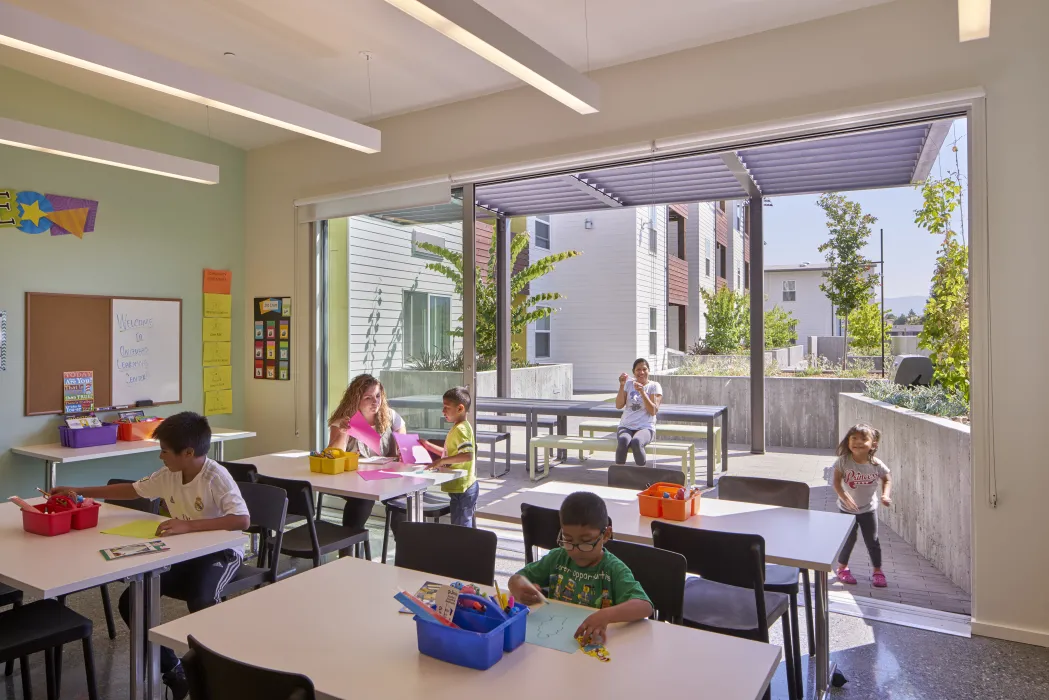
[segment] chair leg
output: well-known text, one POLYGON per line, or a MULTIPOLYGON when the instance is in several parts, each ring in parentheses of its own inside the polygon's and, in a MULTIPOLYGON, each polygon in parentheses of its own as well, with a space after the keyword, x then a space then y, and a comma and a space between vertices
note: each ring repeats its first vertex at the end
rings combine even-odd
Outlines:
POLYGON ((48 649, 44 651, 45 659, 45 670, 46 694, 48 700, 57 700, 55 681, 55 670, 54 649, 48 649))
POLYGON ((13 675, 13 667, 14 659, 6 661, 5 672, 4 676, 9 677, 13 675))
POLYGON ((370 545, 370 537, 368 541, 367 539, 363 544, 365 558, 371 561, 372 559, 372 555, 370 545))
POLYGON ((387 561, 388 543, 391 524, 391 511, 387 506, 385 516, 385 521, 382 552, 381 555, 381 560, 384 565, 387 561))
POLYGON ((82 640, 87 687, 89 700, 98 700, 92 644, 90 635, 82 640))
POLYGON ((804 603, 806 614, 809 656, 815 658, 814 628, 812 608, 812 591, 810 587, 810 579, 809 570, 803 568, 801 572, 803 587, 804 599, 804 603))
POLYGON ((54 648, 53 654, 54 662, 55 695, 56 699, 61 696, 62 666, 63 648, 61 645, 54 648))
POLYGON ((107 628, 108 635, 111 640, 116 639, 117 634, 113 614, 111 599, 109 593, 107 584, 103 584, 99 586, 107 628))
POLYGON ((792 646, 794 653, 793 671, 795 678, 795 685, 798 690, 799 697, 803 695, 804 683, 803 685, 802 666, 800 640, 800 631, 797 596, 793 594, 790 598, 790 622, 792 633, 792 646))
POLYGON ((792 636, 789 621, 789 614, 784 614, 781 619, 783 630, 783 643, 785 654, 785 672, 788 688, 788 696, 790 700, 800 700, 795 682, 794 665, 794 654, 792 642, 792 636))
POLYGON ((23 695, 24 700, 32 700, 32 690, 28 657, 24 656, 19 658, 23 695))

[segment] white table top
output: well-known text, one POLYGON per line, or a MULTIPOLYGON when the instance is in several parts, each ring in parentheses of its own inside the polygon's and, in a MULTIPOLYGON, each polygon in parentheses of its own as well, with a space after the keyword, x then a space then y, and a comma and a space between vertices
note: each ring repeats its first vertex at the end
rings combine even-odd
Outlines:
MULTIPOLYGON (((13 453, 56 463, 68 463, 93 460, 125 455, 160 451, 159 443, 155 440, 143 440, 139 441, 118 441, 114 444, 82 448, 73 448, 63 447, 60 443, 10 448, 13 453)), ((212 433, 212 443, 255 437, 256 433, 251 431, 215 428, 212 433)))
MULTIPOLYGON (((847 535, 855 521, 853 517, 836 513, 769 506, 703 497, 699 503, 699 514, 681 522, 666 520, 674 525, 725 532, 759 534, 765 539, 766 561, 773 563, 820 571, 831 571, 847 535)), ((520 523, 522 503, 557 509, 568 494, 582 490, 595 493, 605 499, 615 538, 647 544, 652 544, 651 525, 654 519, 640 516, 636 490, 558 482, 548 482, 535 488, 523 490, 478 509, 479 516, 501 521, 520 523)))
MULTIPOLYGON (((144 541, 117 535, 105 535, 100 531, 131 521, 148 519, 163 522, 165 518, 113 505, 103 504, 100 510, 98 527, 86 530, 72 530, 66 534, 48 537, 28 533, 23 530, 21 511, 13 502, 0 503, 0 581, 32 595, 49 598, 74 592, 230 548, 243 547, 248 538, 241 532, 219 531, 192 533, 160 538, 170 547, 169 551, 108 561, 103 558, 99 550, 144 541)), ((32 504, 40 503, 44 499, 29 499, 32 504)))
MULTIPOLYGON (((462 475, 462 469, 451 472, 429 472, 423 476, 404 477, 366 481, 354 471, 335 475, 311 472, 309 468, 308 451, 286 451, 279 453, 244 458, 237 461, 255 465, 260 474, 278 478, 308 480, 317 492, 341 496, 375 500, 384 500, 397 497, 456 479, 462 475)), ((395 462, 383 465, 360 465, 365 469, 394 470, 403 465, 395 462)))
POLYGON ((245 663, 304 674, 312 679, 320 697, 342 699, 386 696, 435 700, 491 699, 528 700, 545 697, 645 698, 657 687, 699 687, 702 697, 723 700, 754 700, 760 698, 780 659, 780 647, 647 620, 610 628, 608 646, 612 661, 606 665, 580 652, 569 654, 525 643, 484 673, 460 667, 419 654, 412 616, 398 613, 400 606, 392 597, 397 588, 415 592, 424 582, 441 577, 347 557, 152 629, 149 638, 182 654, 187 650, 189 634, 207 647, 245 663))

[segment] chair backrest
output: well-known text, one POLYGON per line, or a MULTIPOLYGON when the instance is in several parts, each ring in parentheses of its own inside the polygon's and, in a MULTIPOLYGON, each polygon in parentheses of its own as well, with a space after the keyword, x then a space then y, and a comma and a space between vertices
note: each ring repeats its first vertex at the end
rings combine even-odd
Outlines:
POLYGON ((611 540, 604 545, 606 549, 621 560, 631 571, 652 602, 658 620, 679 624, 683 616, 683 604, 685 580, 687 565, 685 557, 679 553, 634 543, 617 540, 611 540))
POLYGON ((521 504, 522 525, 526 563, 532 563, 535 559, 534 547, 552 551, 558 547, 557 539, 560 532, 560 522, 558 510, 527 504, 521 504))
POLYGON ((685 482, 685 476, 680 470, 645 466, 611 465, 607 471, 608 486, 613 487, 634 489, 641 491, 658 482, 664 482, 678 484, 684 486, 685 482))
POLYGON ((309 481, 301 480, 286 479, 257 474, 257 483, 276 487, 285 490, 288 500, 287 515, 303 516, 308 520, 313 520, 315 513, 312 486, 309 481))
POLYGON ((764 595, 765 543, 761 535, 722 532, 696 529, 672 524, 657 520, 651 524, 654 546, 682 554, 686 558, 688 572, 698 575, 707 580, 754 590, 759 630, 767 637, 765 596, 764 595))
MULTIPOLYGON (((287 493, 284 489, 270 485, 251 482, 239 483, 242 496, 249 510, 250 522, 251 527, 266 529, 268 541, 273 543, 274 552, 280 552, 286 520, 288 501, 287 493)), ((278 579, 279 556, 272 556, 270 560, 270 575, 273 583, 278 579)))
POLYGON ((234 481, 242 483, 253 483, 257 482, 258 471, 256 466, 252 464, 233 462, 219 462, 231 475, 234 481))
MULTIPOLYGON (((158 515, 160 511, 160 507, 161 503, 160 499, 150 499, 138 498, 123 500, 107 499, 107 503, 131 509, 142 512, 158 515)), ((134 483, 133 480, 121 479, 109 479, 107 485, 134 483)))
POLYGON ((497 541, 495 533, 489 531, 441 523, 403 522, 398 525, 396 536, 395 566, 421 571, 438 576, 491 586, 494 582, 497 541))
POLYGON ((741 501, 766 505, 805 509, 809 509, 809 486, 803 482, 766 478, 724 475, 717 482, 718 498, 722 500, 741 501))
POLYGON ((312 681, 305 676, 258 667, 242 663, 216 653, 201 644, 191 635, 188 639, 190 650, 181 660, 186 671, 192 700, 222 700, 226 698, 242 697, 257 700, 314 700, 316 696, 312 681))

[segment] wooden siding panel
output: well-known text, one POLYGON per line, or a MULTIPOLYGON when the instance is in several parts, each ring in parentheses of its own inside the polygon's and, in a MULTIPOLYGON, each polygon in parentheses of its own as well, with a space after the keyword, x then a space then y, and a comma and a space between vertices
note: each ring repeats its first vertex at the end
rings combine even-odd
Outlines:
POLYGON ((668 274, 667 287, 668 295, 667 300, 670 305, 689 306, 689 272, 688 261, 672 256, 667 256, 667 270, 668 274))

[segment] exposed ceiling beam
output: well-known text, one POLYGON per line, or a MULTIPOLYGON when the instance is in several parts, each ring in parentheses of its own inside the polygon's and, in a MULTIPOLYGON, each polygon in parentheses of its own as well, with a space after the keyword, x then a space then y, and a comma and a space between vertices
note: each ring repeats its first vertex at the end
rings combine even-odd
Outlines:
POLYGON ((576 189, 586 194, 598 202, 606 206, 616 208, 624 206, 623 202, 596 185, 573 174, 562 176, 563 181, 568 183, 576 189))
POLYGON ((599 88, 595 83, 489 11, 471 0, 387 0, 385 1, 518 78, 581 114, 590 114, 599 111, 599 88))
POLYGON ((210 74, 201 70, 27 11, 4 3, 0 3, 0 44, 167 94, 366 153, 379 152, 381 144, 380 132, 375 129, 292 100, 210 74))
POLYGON ((959 34, 959 41, 964 42, 989 37, 991 17, 991 0, 958 0, 959 34))
POLYGON ((750 197, 757 197, 761 196, 761 191, 737 152, 733 151, 719 154, 726 166, 736 178, 740 184, 750 197))
POLYGON ((20 148, 169 177, 204 184, 217 184, 219 180, 219 166, 117 143, 3 118, 0 118, 0 144, 20 148))
POLYGON ((934 163, 937 159, 952 125, 952 121, 939 121, 931 124, 914 171, 911 182, 916 184, 926 180, 934 163))

